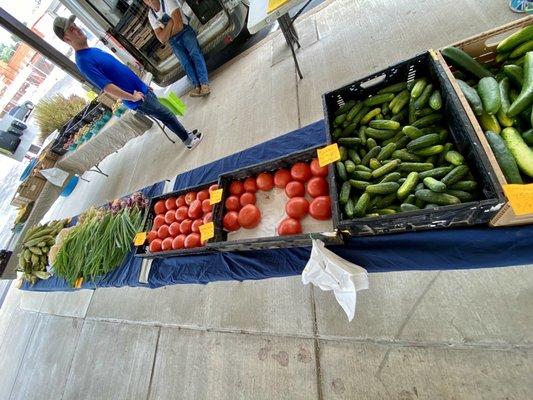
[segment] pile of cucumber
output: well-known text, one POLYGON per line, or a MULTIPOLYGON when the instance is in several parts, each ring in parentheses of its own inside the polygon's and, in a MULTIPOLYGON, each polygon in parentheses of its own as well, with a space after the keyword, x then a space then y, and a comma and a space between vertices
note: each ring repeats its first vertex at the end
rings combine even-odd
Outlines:
POLYGON ((495 63, 488 68, 477 61, 463 51, 454 47, 449 47, 441 51, 443 55, 457 70, 453 72, 460 88, 478 120, 508 183, 519 184, 530 181, 533 176, 533 150, 529 147, 533 145, 533 24, 507 37, 498 44, 495 63))
POLYGON ((468 202, 476 199, 478 185, 465 162, 464 158, 456 149, 443 122, 441 94, 428 78, 419 78, 408 83, 402 82, 381 89, 378 93, 360 101, 348 101, 336 111, 333 124, 332 139, 339 144, 341 159, 335 165, 339 194, 339 202, 342 207, 344 219, 379 216, 468 202))

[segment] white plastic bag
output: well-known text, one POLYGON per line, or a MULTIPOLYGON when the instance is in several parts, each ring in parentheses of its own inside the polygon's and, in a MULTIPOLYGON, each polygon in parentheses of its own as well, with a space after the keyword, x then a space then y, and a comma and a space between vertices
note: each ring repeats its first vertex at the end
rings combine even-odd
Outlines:
POLYGON ((325 291, 332 290, 336 299, 345 312, 350 322, 354 319, 356 304, 356 292, 364 289, 368 289, 369 285, 367 271, 361 267, 345 260, 334 253, 327 249, 322 241, 313 239, 313 245, 310 259, 302 273, 302 282, 305 284, 312 283, 316 286, 325 291))
POLYGON ((46 169, 38 171, 51 183, 56 186, 62 187, 65 181, 68 177, 69 173, 63 170, 53 167, 55 168, 46 169))

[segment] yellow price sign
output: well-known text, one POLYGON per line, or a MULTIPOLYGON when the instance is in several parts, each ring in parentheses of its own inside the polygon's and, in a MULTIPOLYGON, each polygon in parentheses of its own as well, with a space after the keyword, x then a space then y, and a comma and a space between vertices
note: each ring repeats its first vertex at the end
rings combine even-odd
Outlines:
POLYGON ((201 238, 201 242, 204 242, 214 237, 214 224, 213 222, 209 222, 209 223, 199 226, 200 234, 201 238))
POLYGON ((136 246, 140 246, 144 244, 146 240, 147 236, 147 232, 140 232, 136 234, 134 238, 134 245, 136 246))
POLYGON ((330 164, 337 161, 341 159, 339 148, 336 142, 332 144, 327 146, 323 148, 317 149, 317 155, 319 162, 319 166, 322 167, 330 164))
POLYGON ((218 189, 210 192, 210 205, 213 205, 218 203, 221 202, 222 199, 223 189, 218 189))
POLYGON ((503 186, 504 192, 513 210, 516 215, 523 215, 533 213, 533 184, 507 184, 503 186))

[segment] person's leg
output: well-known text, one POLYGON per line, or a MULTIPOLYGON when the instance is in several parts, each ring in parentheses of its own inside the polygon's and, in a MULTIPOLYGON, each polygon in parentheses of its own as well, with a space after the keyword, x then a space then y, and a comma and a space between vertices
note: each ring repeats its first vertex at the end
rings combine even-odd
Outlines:
POLYGON ((176 56, 180 62, 186 74, 191 81, 194 87, 199 87, 200 85, 199 79, 195 70, 193 62, 190 57, 186 48, 183 43, 183 34, 186 32, 183 32, 179 37, 173 38, 170 41, 173 51, 176 56))
POLYGON ((193 29, 188 26, 182 34, 182 43, 186 49, 194 65, 195 70, 199 81, 201 85, 209 85, 208 73, 204 57, 202 51, 198 42, 196 34, 193 29))

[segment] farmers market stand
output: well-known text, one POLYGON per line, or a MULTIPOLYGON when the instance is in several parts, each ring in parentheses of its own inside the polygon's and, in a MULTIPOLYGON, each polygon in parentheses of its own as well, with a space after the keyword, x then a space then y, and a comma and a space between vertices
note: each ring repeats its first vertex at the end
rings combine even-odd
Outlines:
MULTIPOLYGON (((490 228, 485 225, 463 228, 413 232, 377 236, 355 237, 347 239, 344 245, 332 246, 331 250, 347 260, 362 266, 370 272, 383 272, 407 270, 438 270, 484 268, 533 264, 533 226, 490 228)), ((209 254, 158 259, 154 260, 146 283, 139 283, 142 261, 134 256, 132 251, 121 266, 97 282, 84 283, 82 288, 137 286, 153 288, 174 284, 194 283, 205 284, 216 281, 238 280, 254 280, 299 275, 309 259, 311 248, 297 248, 209 254)), ((310 125, 180 175, 175 178, 174 190, 214 181, 222 173, 272 159, 317 145, 324 144, 326 140, 324 120, 310 125)), ((74 289, 61 279, 52 276, 49 280, 40 280, 31 288, 26 282, 21 289, 37 291, 69 291, 74 289)), ((163 193, 164 183, 160 182, 142 190, 148 198, 163 193)))

